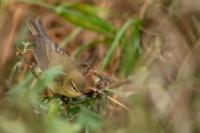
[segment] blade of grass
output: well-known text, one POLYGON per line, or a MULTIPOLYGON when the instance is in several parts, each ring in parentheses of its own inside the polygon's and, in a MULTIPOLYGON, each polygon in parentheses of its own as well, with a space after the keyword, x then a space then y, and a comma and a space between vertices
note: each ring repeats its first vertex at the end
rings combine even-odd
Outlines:
POLYGON ((67 8, 66 8, 63 6, 57 6, 54 11, 61 16, 66 20, 67 20, 72 23, 83 28, 89 29, 96 32, 105 34, 106 35, 112 35, 112 33, 114 30, 113 26, 102 19, 100 17, 96 16, 91 16, 78 11, 73 9, 67 8))
POLYGON ((71 8, 75 10, 77 10, 84 13, 90 15, 94 15, 95 17, 98 13, 102 12, 106 12, 108 11, 99 7, 93 6, 88 4, 78 3, 66 3, 65 1, 64 6, 65 6, 69 8, 71 8))
POLYGON ((117 100, 107 95, 105 96, 111 101, 123 108, 130 112, 132 111, 132 110, 128 108, 128 107, 117 100))
POLYGON ((141 52, 140 37, 140 29, 142 25, 142 20, 138 18, 137 20, 136 18, 133 24, 132 23, 131 34, 127 41, 124 42, 127 43, 123 45, 123 51, 121 65, 120 64, 121 68, 120 69, 122 76, 126 76, 125 77, 129 75, 129 73, 130 75, 132 71, 134 67, 134 66, 138 60, 140 56, 141 52))
POLYGON ((66 47, 69 43, 77 37, 77 35, 79 35, 82 30, 81 28, 76 28, 76 29, 63 39, 63 40, 60 44, 61 49, 62 48, 66 47))
MULTIPOLYGON (((31 4, 35 4, 41 6, 50 10, 54 12, 65 19, 66 20, 77 26, 94 31, 95 32, 101 33, 108 36, 112 36, 113 33, 115 29, 113 25, 107 22, 103 19, 98 16, 91 13, 90 9, 88 9, 89 5, 87 8, 87 11, 83 11, 86 7, 85 3, 83 7, 80 6, 82 6, 81 3, 78 7, 76 6, 69 6, 71 7, 64 5, 51 5, 38 0, 34 1, 35 0, 17 0, 18 2, 22 2, 31 4)), ((90 6, 91 9, 91 7, 93 6, 90 6)), ((95 8, 95 6, 93 7, 94 8, 95 8)))
POLYGON ((112 57, 114 52, 115 52, 116 47, 119 45, 119 42, 122 38, 124 34, 133 22, 133 20, 131 19, 129 20, 120 28, 116 34, 116 36, 114 38, 110 48, 107 53, 103 61, 101 68, 102 70, 105 69, 112 57))

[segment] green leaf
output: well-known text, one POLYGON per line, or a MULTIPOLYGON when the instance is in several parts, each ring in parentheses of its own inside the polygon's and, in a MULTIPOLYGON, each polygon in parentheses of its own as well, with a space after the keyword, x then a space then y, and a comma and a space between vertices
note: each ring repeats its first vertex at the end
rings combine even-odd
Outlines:
POLYGON ((89 110, 84 107, 81 107, 81 112, 77 119, 76 120, 77 123, 83 128, 95 129, 100 128, 101 124, 102 126, 102 121, 99 115, 94 112, 93 112, 89 110))
POLYGON ((81 109, 80 108, 79 106, 75 106, 71 105, 69 109, 67 110, 69 117, 73 117, 79 113, 81 109))
POLYGON ((54 11, 65 19, 74 24, 83 28, 85 28, 96 32, 103 33, 103 34, 111 36, 114 30, 113 26, 102 19, 100 17, 92 15, 85 14, 84 12, 81 12, 77 10, 69 8, 67 8, 64 6, 56 6, 54 11))
POLYGON ((23 2, 31 4, 35 4, 43 7, 55 12, 56 13, 61 16, 66 20, 80 27, 88 29, 99 33, 103 33, 103 34, 108 36, 112 36, 115 29, 113 25, 110 24, 98 16, 97 17, 97 12, 101 10, 99 9, 94 6, 83 4, 72 4, 66 3, 62 5, 56 5, 56 6, 48 4, 38 0, 37 1, 31 0, 16 0, 19 2, 23 2), (92 10, 96 8, 96 10, 92 10))
POLYGON ((96 15, 101 12, 105 12, 105 9, 99 8, 99 7, 87 4, 79 3, 66 3, 65 1, 64 5, 65 7, 74 9, 75 10, 76 10, 85 14, 97 16, 96 15))
POLYGON ((122 75, 126 77, 131 74, 131 73, 141 54, 140 33, 140 29, 142 25, 143 21, 142 20, 138 18, 139 19, 135 19, 133 24, 132 25, 131 29, 131 33, 128 39, 123 46, 122 59, 121 63, 120 67, 121 66, 120 70, 122 75))
POLYGON ((56 118, 56 117, 58 114, 60 107, 58 99, 55 98, 51 100, 48 104, 48 109, 47 118, 50 119, 56 118))
POLYGON ((125 33, 129 27, 133 22, 133 20, 131 19, 129 20, 120 28, 116 34, 116 36, 114 38, 110 48, 107 53, 103 61, 103 63, 101 67, 101 69, 105 69, 112 57, 115 51, 115 50, 119 44, 119 42, 122 38, 125 33))
POLYGON ((76 29, 67 36, 66 36, 62 42, 61 42, 59 46, 62 48, 66 47, 69 43, 77 37, 77 35, 79 35, 81 33, 82 29, 80 28, 76 28, 76 29))
POLYGON ((23 81, 22 81, 17 85, 14 87, 8 92, 9 98, 13 103, 22 104, 21 100, 22 101, 24 101, 23 104, 28 104, 26 105, 32 104, 30 105, 37 106, 39 103, 39 95, 42 90, 49 85, 51 85, 52 84, 55 77, 59 74, 61 74, 61 70, 60 67, 55 67, 46 71, 41 75, 41 79, 38 79, 35 83, 33 79, 34 79, 31 73, 28 73, 28 74, 23 81))

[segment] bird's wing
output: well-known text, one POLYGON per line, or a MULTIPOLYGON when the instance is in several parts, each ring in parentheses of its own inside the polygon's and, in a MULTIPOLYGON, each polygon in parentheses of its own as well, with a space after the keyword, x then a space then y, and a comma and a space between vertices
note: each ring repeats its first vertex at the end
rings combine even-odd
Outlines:
POLYGON ((41 21, 42 20, 38 18, 35 20, 31 19, 27 19, 27 21, 26 22, 30 30, 33 35, 34 43, 34 49, 33 53, 37 63, 38 63, 39 67, 43 70, 47 69, 49 65, 49 63, 52 57, 52 54, 56 53, 61 55, 65 55, 65 53, 63 49, 59 48, 57 44, 55 44, 55 42, 50 39, 44 29, 44 27, 41 21))

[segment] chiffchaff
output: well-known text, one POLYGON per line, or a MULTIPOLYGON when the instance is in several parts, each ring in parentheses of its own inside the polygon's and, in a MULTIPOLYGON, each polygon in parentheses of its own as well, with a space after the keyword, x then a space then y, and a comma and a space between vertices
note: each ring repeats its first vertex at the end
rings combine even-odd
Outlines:
POLYGON ((27 20, 27 24, 33 36, 34 43, 33 44, 33 54, 36 61, 40 69, 43 71, 47 69, 52 67, 59 66, 62 68, 63 74, 59 76, 52 87, 53 92, 70 98, 76 97, 81 95, 82 90, 83 91, 85 83, 84 78, 78 66, 74 60, 67 55, 63 49, 58 46, 55 42, 50 39, 44 29, 44 28, 40 18, 36 19, 37 20, 29 19, 27 20))

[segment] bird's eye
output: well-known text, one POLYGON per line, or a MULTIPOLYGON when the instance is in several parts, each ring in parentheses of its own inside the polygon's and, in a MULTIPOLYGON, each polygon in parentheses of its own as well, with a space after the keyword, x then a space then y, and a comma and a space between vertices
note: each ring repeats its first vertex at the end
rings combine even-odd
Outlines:
POLYGON ((79 92, 78 88, 77 87, 74 82, 70 80, 70 83, 74 90, 79 92))
POLYGON ((72 87, 75 89, 76 87, 73 81, 70 81, 72 87))

